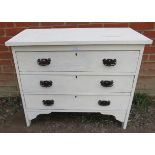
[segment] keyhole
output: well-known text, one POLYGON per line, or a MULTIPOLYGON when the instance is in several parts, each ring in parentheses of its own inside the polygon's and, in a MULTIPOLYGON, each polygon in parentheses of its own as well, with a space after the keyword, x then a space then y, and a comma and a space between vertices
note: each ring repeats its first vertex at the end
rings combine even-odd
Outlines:
POLYGON ((77 98, 77 96, 74 97, 77 98))
POLYGON ((77 56, 77 53, 74 54, 77 56))
POLYGON ((75 76, 76 78, 78 77, 76 76, 75 76))

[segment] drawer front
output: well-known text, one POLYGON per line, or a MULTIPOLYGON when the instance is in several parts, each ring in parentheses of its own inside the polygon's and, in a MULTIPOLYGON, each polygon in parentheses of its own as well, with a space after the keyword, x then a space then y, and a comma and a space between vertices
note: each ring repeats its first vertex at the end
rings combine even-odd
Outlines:
POLYGON ((26 71, 43 71, 45 72, 50 71, 54 72, 55 71, 88 71, 105 72, 118 72, 135 72, 139 55, 139 51, 103 51, 97 52, 99 51, 90 52, 84 51, 82 52, 16 52, 19 66, 19 69, 21 72, 26 71))
POLYGON ((81 96, 63 95, 25 95, 26 107, 30 109, 80 109, 85 109, 104 110, 123 110, 127 109, 129 101, 129 96, 88 96, 81 96))
POLYGON ((54 75, 21 75, 21 79, 23 90, 25 93, 42 94, 69 94, 77 94, 75 93, 82 94, 101 94, 111 92, 131 92, 134 76, 87 76, 79 75, 81 76, 68 75, 64 76, 54 75))

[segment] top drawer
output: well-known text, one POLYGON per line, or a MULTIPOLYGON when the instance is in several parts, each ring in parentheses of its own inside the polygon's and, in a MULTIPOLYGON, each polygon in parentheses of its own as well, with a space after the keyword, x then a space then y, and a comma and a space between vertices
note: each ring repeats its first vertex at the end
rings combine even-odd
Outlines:
POLYGON ((58 52, 16 52, 19 68, 20 72, 34 71, 39 72, 56 72, 60 71, 64 72, 71 71, 83 71, 94 72, 92 71, 99 72, 118 72, 135 72, 138 60, 139 55, 139 51, 90 51, 70 52, 60 52, 56 51, 58 52))

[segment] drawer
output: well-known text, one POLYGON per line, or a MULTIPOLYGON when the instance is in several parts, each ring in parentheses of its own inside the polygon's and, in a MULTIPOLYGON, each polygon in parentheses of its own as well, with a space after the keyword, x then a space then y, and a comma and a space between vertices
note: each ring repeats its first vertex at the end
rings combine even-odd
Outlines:
POLYGON ((42 71, 46 72, 51 71, 49 72, 68 71, 77 71, 102 72, 106 73, 111 72, 118 72, 116 73, 123 72, 135 72, 139 55, 139 51, 89 51, 91 52, 86 51, 76 52, 60 52, 56 51, 58 52, 16 52, 19 68, 20 72, 33 71, 42 71))
POLYGON ((23 90, 25 93, 44 94, 77 94, 75 93, 82 94, 100 94, 112 92, 131 92, 134 76, 96 76, 90 75, 92 76, 81 75, 75 76, 77 75, 67 75, 63 76, 55 75, 21 75, 21 79, 23 90))
POLYGON ((99 96, 101 95, 95 96, 82 96, 64 95, 25 95, 26 107, 29 109, 80 109, 84 110, 85 109, 104 110, 123 110, 127 109, 129 101, 130 96, 99 96))

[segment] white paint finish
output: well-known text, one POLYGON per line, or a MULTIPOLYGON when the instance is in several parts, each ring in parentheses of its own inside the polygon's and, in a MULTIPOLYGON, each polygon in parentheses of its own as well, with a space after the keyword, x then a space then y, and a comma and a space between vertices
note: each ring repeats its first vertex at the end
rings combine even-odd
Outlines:
POLYGON ((89 112, 89 113, 91 112, 96 113, 100 113, 104 115, 111 115, 115 116, 116 119, 121 122, 124 122, 124 119, 126 114, 126 110, 122 111, 115 111, 117 110, 113 111, 115 110, 111 111, 107 110, 106 112, 106 110, 102 111, 96 111, 93 109, 94 110, 88 109, 90 110, 86 109, 88 110, 84 109, 86 110, 81 109, 81 110, 72 109, 68 110, 70 109, 62 110, 57 110, 54 109, 50 110, 27 110, 28 118, 30 120, 34 119, 40 114, 48 114, 54 112, 89 112))
POLYGON ((100 110, 98 111, 107 110, 127 110, 128 105, 130 96, 103 96, 105 95, 99 96, 84 96, 62 95, 25 95, 26 105, 27 108, 30 109, 36 109, 40 110, 51 109, 63 110, 68 109, 80 109, 78 110, 85 109, 91 109, 95 111, 100 110), (100 100, 103 100, 110 101, 110 105, 108 106, 102 106, 98 105, 98 101, 100 100), (54 104, 51 106, 46 106, 41 102, 44 100, 54 100, 54 104))
POLYGON ((85 94, 85 93, 102 94, 110 92, 131 92, 132 88, 132 84, 134 79, 134 76, 76 76, 68 76, 70 75, 65 76, 53 75, 21 75, 21 80, 24 93, 39 93, 46 94, 46 93, 50 94, 54 93, 61 94, 74 94, 78 93, 85 94), (101 80, 108 81, 109 81, 113 80, 114 84, 112 87, 105 87, 101 86, 100 82, 101 80), (47 81, 45 80, 54 82, 52 86, 47 88, 43 87, 40 86, 40 81, 47 81))
POLYGON ((20 77, 18 66, 16 54, 14 50, 15 49, 12 49, 13 57, 16 70, 17 78, 19 86, 19 88, 21 96, 23 106, 26 122, 27 126, 30 126, 31 122, 32 121, 28 118, 28 114, 27 113, 25 100, 23 91, 20 77))
POLYGON ((41 45, 71 45, 92 44, 151 44, 152 40, 135 31, 130 28, 63 28, 61 29, 28 29, 23 31, 5 43, 8 46, 22 46, 41 45))
POLYGON ((71 51, 111 51, 109 50, 113 51, 122 50, 127 51, 125 50, 130 51, 135 51, 135 50, 139 51, 144 45, 140 45, 134 44, 136 45, 123 44, 121 45, 117 44, 113 45, 115 44, 108 45, 104 44, 105 45, 100 44, 102 45, 96 45, 92 44, 94 45, 58 45, 60 46, 56 45, 52 45, 44 46, 46 45, 40 46, 13 46, 12 49, 18 52, 36 52, 40 51, 45 52, 49 51, 53 52, 58 51, 66 52, 71 51))
POLYGON ((20 72, 20 75, 41 75, 39 74, 44 75, 59 75, 63 76, 70 75, 76 75, 74 74, 79 75, 104 75, 108 76, 106 75, 111 76, 115 75, 119 76, 117 75, 123 75, 121 76, 125 75, 127 76, 127 75, 131 76, 129 75, 134 75, 137 73, 135 72, 117 72, 119 73, 115 72, 95 72, 97 71, 92 72, 88 71, 89 72, 40 72, 36 71, 38 72, 30 71, 31 72, 23 71, 25 72, 20 72))
POLYGON ((126 129, 129 116, 131 108, 134 95, 134 94, 136 87, 137 82, 140 69, 142 58, 144 50, 144 48, 143 46, 140 50, 140 55, 138 61, 136 73, 133 84, 133 86, 130 99, 127 111, 124 122, 123 123, 123 129, 126 129))
MULTIPOLYGON (((75 31, 74 29, 68 29, 60 31, 60 30, 49 30, 42 32, 42 30, 37 34, 33 33, 32 30, 26 30, 23 34, 28 32, 27 36, 22 37, 22 33, 5 44, 9 45, 15 45, 12 48, 15 65, 24 109, 27 126, 30 126, 31 120, 40 114, 47 114, 53 112, 99 112, 101 113, 115 116, 117 120, 123 122, 123 128, 126 128, 129 115, 133 98, 137 80, 144 47, 144 43, 149 44, 153 41, 130 29, 80 29, 75 32, 61 36, 64 31, 75 31), (62 67, 59 63, 59 67, 54 67, 64 69, 64 71, 44 70, 36 69, 35 65, 31 63, 32 58, 39 56, 38 51, 43 56, 47 55, 48 56, 54 53, 61 53, 62 67), (102 70, 98 60, 102 60, 98 57, 103 54, 111 57, 115 56, 120 59, 119 66, 113 68, 108 71, 102 70), (54 86, 55 91, 51 90, 43 91, 38 88, 39 77, 49 78, 50 77, 58 77, 53 80, 59 82, 56 89, 54 86), (100 86, 95 84, 100 80, 100 77, 104 77, 113 78, 115 80, 115 88, 107 88, 110 90, 103 91, 100 86), (44 97, 48 97, 51 96, 57 101, 56 104, 57 108, 41 110, 42 106, 39 101, 44 97), (112 101, 111 106, 99 110, 96 103, 99 97, 108 99, 108 96, 112 101), (75 52, 82 55, 81 56, 78 61, 68 55, 66 54, 75 53, 75 52), (57 31, 60 35, 51 36, 49 34, 57 31), (86 31, 81 33, 71 36, 78 31, 86 31), (116 36, 116 31, 121 33, 120 37, 116 36), (17 52, 22 54, 21 58, 17 57, 17 52), (61 93, 61 89, 64 92, 68 91, 68 95, 61 93), (24 67, 32 69, 31 71, 24 69, 24 67), (37 36, 43 33, 42 38, 37 36), (108 33, 109 37, 102 36, 108 33), (29 93, 24 91, 26 87, 29 93), (47 31, 49 35, 44 35, 47 31), (114 36, 110 36, 110 32, 114 36), (27 55, 31 54, 27 59, 27 55), (67 60, 69 56, 71 60, 67 60), (75 78, 76 74, 79 78, 75 78), (65 81, 67 77, 68 83, 65 81), (100 55, 97 53, 103 53, 100 55), (80 41, 77 39, 81 38, 80 41), (22 72, 19 71, 19 67, 20 69, 22 72)), ((57 65, 58 55, 55 60, 57 65)), ((39 30, 34 30, 34 32, 39 30)))
MULTIPOLYGON (((83 96, 87 95, 88 96, 92 96, 96 95, 94 96, 99 95, 106 95, 110 96, 108 95, 115 96, 120 96, 129 95, 132 93, 130 92, 131 93, 127 92, 120 93, 118 92, 119 93, 113 92, 104 92, 104 94, 102 93, 96 93, 98 94, 90 93, 88 92, 83 94, 79 92, 80 93, 75 93, 71 92, 71 93, 64 94, 63 92, 63 94, 59 93, 59 95, 73 95, 77 96, 78 95, 83 96)), ((24 92, 25 95, 58 95, 58 93, 53 92, 55 93, 49 93, 51 92, 47 93, 49 92, 45 93, 40 92, 42 93, 30 92, 24 92)))
POLYGON ((62 72, 66 71, 70 72, 70 71, 74 72, 77 71, 87 71, 92 72, 97 71, 95 72, 112 73, 121 73, 119 72, 128 73, 134 73, 136 70, 137 62, 139 55, 139 51, 99 51, 101 52, 95 51, 90 51, 92 52, 85 51, 81 51, 79 52, 28 52, 17 52, 17 55, 19 67, 20 72, 36 71, 49 72, 62 72), (116 66, 111 66, 109 67, 104 65, 102 60, 104 59, 114 59, 118 60, 116 66), (48 58, 52 59, 50 65, 46 66, 42 66, 38 65, 37 61, 38 59, 42 59, 44 58, 48 58), (126 65, 128 65, 128 69, 126 69, 126 65))
POLYGON ((102 111, 101 114, 106 115, 104 114, 108 115, 112 115, 116 117, 114 118, 121 122, 123 123, 125 118, 126 112, 126 110, 118 111, 114 110, 116 111, 112 110, 114 111, 102 111))

